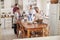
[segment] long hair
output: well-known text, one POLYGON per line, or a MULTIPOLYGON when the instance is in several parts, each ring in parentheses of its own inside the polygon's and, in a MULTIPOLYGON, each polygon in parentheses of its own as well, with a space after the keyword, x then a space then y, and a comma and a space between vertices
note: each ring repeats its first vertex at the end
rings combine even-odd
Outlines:
POLYGON ((38 9, 37 11, 38 7, 34 7, 35 10, 38 14, 38 9))

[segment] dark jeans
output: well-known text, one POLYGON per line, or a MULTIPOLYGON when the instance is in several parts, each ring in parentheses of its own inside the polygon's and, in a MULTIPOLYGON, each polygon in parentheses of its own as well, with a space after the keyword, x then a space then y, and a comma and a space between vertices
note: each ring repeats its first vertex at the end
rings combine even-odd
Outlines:
POLYGON ((17 24, 14 24, 14 33, 17 34, 17 24))

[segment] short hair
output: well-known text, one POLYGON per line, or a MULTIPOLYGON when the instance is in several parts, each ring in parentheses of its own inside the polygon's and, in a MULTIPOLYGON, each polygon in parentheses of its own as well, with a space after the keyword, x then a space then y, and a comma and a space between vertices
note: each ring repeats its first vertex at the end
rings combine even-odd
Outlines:
POLYGON ((32 5, 29 6, 32 7, 32 5))
POLYGON ((17 4, 16 2, 15 6, 19 5, 17 4))
POLYGON ((17 8, 16 7, 16 11, 21 9, 17 8))

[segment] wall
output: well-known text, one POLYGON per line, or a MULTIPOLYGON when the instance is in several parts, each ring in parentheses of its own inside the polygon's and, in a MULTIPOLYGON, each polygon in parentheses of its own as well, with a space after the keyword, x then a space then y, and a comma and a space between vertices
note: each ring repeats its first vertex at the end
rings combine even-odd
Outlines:
POLYGON ((15 3, 15 0, 4 0, 4 8, 2 9, 1 7, 1 13, 4 12, 7 14, 7 13, 12 12, 12 8, 10 7, 13 7, 15 3))
MULTIPOLYGON (((49 11, 48 7, 50 7, 48 5, 50 4, 50 0, 44 0, 46 1, 42 0, 41 1, 41 9, 45 12, 43 13, 47 13, 47 11, 49 11)), ((48 14, 49 14, 50 13, 48 13, 48 14)))
POLYGON ((6 12, 10 11, 11 7, 11 0, 7 1, 9 0, 4 0, 4 8, 6 12))
MULTIPOLYGON (((58 20, 58 28, 59 26, 58 30, 59 36, 60 34, 60 20, 58 20)), ((59 1, 59 15, 57 16, 60 16, 60 0, 59 1)))
POLYGON ((15 2, 15 0, 11 0, 11 5, 14 6, 15 2))
MULTIPOLYGON (((24 0, 23 3, 23 10, 27 10, 28 5, 32 4, 33 3, 28 3, 28 0, 24 0)), ((36 1, 37 3, 37 7, 39 7, 39 9, 40 9, 44 8, 42 6, 42 2, 43 4, 42 0, 38 0, 36 1)))
MULTIPOLYGON (((0 14, 0 25, 1 23, 1 12, 0 14)), ((1 11, 1 2, 0 4, 0 13, 1 11)), ((1 1, 2 0, 0 0, 0 1, 1 1)))
MULTIPOLYGON (((4 8, 3 9, 1 8, 1 15, 3 11, 5 14, 8 14, 9 12, 12 12, 11 6, 13 2, 12 0, 4 0, 4 8)), ((1 18, 1 28, 4 28, 7 27, 6 25, 8 25, 8 27, 12 27, 12 21, 11 20, 9 21, 9 19, 11 19, 11 18, 1 18), (11 25, 8 25, 10 23, 11 25), (7 21, 6 21, 7 20, 7 21), (9 21, 9 22, 8 21, 9 21)))
POLYGON ((28 4, 28 0, 24 0, 23 3, 23 9, 24 11, 28 9, 26 7, 28 6, 27 2, 28 4))
POLYGON ((23 0, 18 0, 18 2, 20 10, 23 10, 23 0))
POLYGON ((37 7, 40 9, 42 9, 42 5, 40 4, 42 4, 41 1, 42 0, 37 0, 37 7))

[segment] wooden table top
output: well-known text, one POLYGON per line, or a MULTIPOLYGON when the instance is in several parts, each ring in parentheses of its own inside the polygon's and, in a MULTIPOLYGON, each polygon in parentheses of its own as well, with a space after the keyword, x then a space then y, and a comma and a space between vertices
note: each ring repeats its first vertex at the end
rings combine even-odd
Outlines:
POLYGON ((47 28, 47 24, 43 23, 43 24, 34 23, 28 24, 28 22, 18 21, 18 24, 23 25, 23 26, 25 29, 26 31, 27 29, 27 37, 29 38, 31 36, 30 33, 32 31, 42 31, 43 37, 44 35, 44 29, 47 28))
MULTIPOLYGON (((38 29, 42 28, 46 28, 47 26, 48 25, 44 23, 42 24, 35 24, 31 23, 33 24, 29 24, 26 22, 22 22, 21 20, 21 24, 27 29, 34 29, 38 28, 38 29)), ((17 22, 20 23, 20 21, 17 22)))

